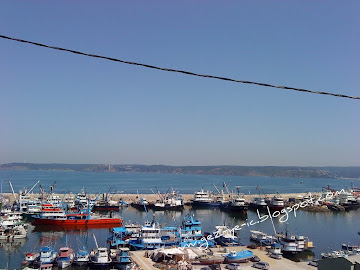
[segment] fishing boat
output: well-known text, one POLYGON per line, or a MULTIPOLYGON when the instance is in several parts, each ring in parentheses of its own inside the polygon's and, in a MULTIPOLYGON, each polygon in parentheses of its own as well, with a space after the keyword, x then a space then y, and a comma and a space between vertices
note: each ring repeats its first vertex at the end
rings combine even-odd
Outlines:
POLYGON ((111 200, 112 196, 116 191, 117 190, 113 190, 113 186, 112 188, 111 186, 107 193, 105 193, 101 194, 100 199, 96 201, 96 202, 93 208, 94 211, 118 211, 119 209, 119 202, 117 201, 111 200))
POLYGON ((248 206, 243 195, 240 195, 240 193, 237 197, 230 201, 229 208, 230 211, 238 212, 242 213, 246 213, 248 209, 248 206))
POLYGON ((90 261, 90 257, 88 251, 86 249, 82 249, 78 251, 75 256, 74 263, 73 261, 74 265, 76 265, 80 266, 87 265, 90 261))
POLYGON ((237 239, 237 235, 235 234, 235 230, 229 228, 229 227, 225 225, 221 225, 219 226, 215 226, 216 230, 214 230, 212 234, 213 234, 215 242, 219 245, 223 246, 227 246, 238 245, 239 243, 239 241, 237 239))
POLYGON ((27 232, 23 225, 19 225, 11 228, 3 229, 3 227, 0 227, 0 240, 14 241, 15 240, 19 239, 23 239, 27 237, 27 232))
POLYGON ((138 239, 132 240, 129 241, 129 245, 132 250, 151 250, 160 248, 165 247, 165 243, 161 238, 161 230, 159 225, 153 218, 153 222, 146 222, 144 226, 142 226, 140 230, 140 235, 138 239))
POLYGON ((254 241, 259 242, 266 240, 268 237, 268 235, 267 234, 260 231, 252 230, 250 230, 250 240, 254 241))
POLYGON ((165 194, 160 194, 160 192, 157 193, 159 199, 154 203, 153 208, 155 210, 182 210, 184 206, 182 196, 172 189, 171 190, 171 191, 165 194))
POLYGON ((252 251, 248 250, 242 250, 244 251, 239 251, 237 252, 233 251, 227 254, 225 258, 226 262, 231 263, 235 263, 248 262, 254 255, 252 251))
POLYGON ((250 203, 249 207, 254 208, 252 209, 265 210, 267 206, 267 204, 264 197, 255 197, 250 203))
POLYGON ((145 198, 141 198, 137 197, 135 201, 133 201, 130 205, 135 208, 139 210, 145 210, 145 208, 151 208, 154 206, 150 204, 145 198))
POLYGON ((119 248, 116 255, 115 259, 113 260, 114 266, 120 269, 126 269, 127 267, 131 262, 129 251, 130 251, 129 248, 119 248))
POLYGON ((47 264, 52 264, 55 260, 57 256, 56 252, 54 250, 51 246, 44 246, 41 248, 39 260, 40 265, 47 264))
POLYGON ((44 264, 40 265, 40 266, 39 270, 52 270, 53 268, 53 264, 44 264))
POLYGON ((272 258, 276 259, 280 259, 282 258, 281 245, 278 243, 272 243, 269 249, 268 248, 269 256, 272 258))
POLYGON ((202 188, 201 190, 194 193, 194 197, 192 201, 192 205, 195 206, 211 206, 213 201, 211 197, 211 195, 209 191, 204 191, 202 188))
POLYGON ((304 249, 299 246, 295 235, 291 235, 286 233, 287 234, 279 237, 279 243, 281 246, 281 248, 282 252, 287 253, 293 254, 298 253, 303 251, 304 249))
POLYGON ((91 263, 92 267, 99 268, 105 267, 110 265, 112 261, 110 257, 109 256, 108 249, 105 247, 99 247, 93 252, 95 253, 93 257, 91 259, 91 263))
POLYGON ((358 245, 342 244, 342 249, 348 251, 354 251, 358 253, 360 253, 360 246, 358 245))
POLYGON ((59 268, 65 268, 71 266, 74 260, 75 256, 75 255, 72 249, 68 247, 64 247, 60 248, 58 257, 56 261, 59 268))
POLYGON ((93 226, 96 227, 116 227, 122 225, 122 219, 120 218, 105 217, 97 215, 91 213, 89 209, 81 211, 74 213, 67 213, 65 209, 61 208, 54 207, 51 205, 45 205, 51 208, 45 211, 43 204, 43 212, 38 216, 34 217, 33 225, 46 225, 67 227, 71 226, 76 227, 82 227, 80 226, 89 227, 93 226))
POLYGON ((25 257, 23 261, 22 260, 22 265, 30 265, 32 264, 39 259, 40 255, 39 253, 27 252, 26 254, 25 252, 25 257))
POLYGON ((12 211, 12 210, 8 208, 5 208, 1 210, 0 226, 4 229, 10 229, 21 225, 25 226, 25 225, 22 220, 23 220, 21 213, 17 211, 12 211))
POLYGON ((215 246, 215 241, 213 240, 204 240, 203 237, 201 222, 198 220, 194 219, 193 215, 189 215, 189 214, 185 216, 180 228, 180 241, 179 246, 182 247, 205 247, 203 248, 211 247, 215 246))
POLYGON ((279 195, 275 195, 275 196, 268 200, 266 202, 269 207, 270 211, 280 211, 285 208, 284 199, 279 195))
POLYGON ((109 266, 112 262, 112 261, 109 255, 108 249, 105 247, 99 247, 95 236, 93 233, 94 242, 95 240, 96 249, 92 251, 93 256, 91 256, 91 263, 92 267, 97 268, 101 268, 109 266))

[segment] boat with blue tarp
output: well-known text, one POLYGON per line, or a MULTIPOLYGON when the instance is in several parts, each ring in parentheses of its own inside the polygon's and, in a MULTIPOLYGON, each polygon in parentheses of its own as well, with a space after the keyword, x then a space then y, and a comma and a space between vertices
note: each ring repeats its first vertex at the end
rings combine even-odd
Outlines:
POLYGON ((229 263, 235 263, 248 262, 254 255, 252 251, 248 250, 242 250, 244 251, 239 251, 237 252, 233 251, 227 254, 226 255, 226 261, 229 263))

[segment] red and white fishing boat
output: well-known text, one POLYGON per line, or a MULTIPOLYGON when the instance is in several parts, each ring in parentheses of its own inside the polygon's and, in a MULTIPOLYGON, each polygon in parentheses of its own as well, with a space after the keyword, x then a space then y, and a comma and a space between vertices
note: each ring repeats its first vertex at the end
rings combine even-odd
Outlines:
POLYGON ((60 207, 49 204, 42 204, 42 212, 40 215, 36 216, 34 222, 33 220, 33 225, 44 225, 76 227, 82 227, 80 226, 88 227, 92 226, 97 227, 107 227, 105 228, 122 226, 122 219, 120 218, 106 217, 92 214, 89 210, 73 213, 67 213, 66 210, 60 207))

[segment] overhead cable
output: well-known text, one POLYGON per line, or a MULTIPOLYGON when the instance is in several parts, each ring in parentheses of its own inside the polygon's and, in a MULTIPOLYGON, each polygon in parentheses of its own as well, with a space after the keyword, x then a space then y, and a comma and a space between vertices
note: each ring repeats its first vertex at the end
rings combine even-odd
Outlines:
POLYGON ((39 43, 11 37, 0 35, 0 38, 11 40, 15 41, 34 45, 51 49, 63 51, 86 56, 90 57, 99 58, 122 63, 127 64, 141 66, 148 68, 165 71, 172 72, 180 73, 193 76, 215 79, 234 82, 238 83, 258 85, 260 86, 276 88, 303 92, 316 94, 327 95, 338 97, 354 99, 360 99, 360 97, 334 93, 319 91, 310 90, 306 89, 284 86, 279 86, 266 83, 255 82, 242 80, 239 80, 223 77, 211 75, 200 74, 188 71, 165 68, 155 66, 142 63, 127 61, 115 58, 86 53, 59 47, 51 46, 39 43))

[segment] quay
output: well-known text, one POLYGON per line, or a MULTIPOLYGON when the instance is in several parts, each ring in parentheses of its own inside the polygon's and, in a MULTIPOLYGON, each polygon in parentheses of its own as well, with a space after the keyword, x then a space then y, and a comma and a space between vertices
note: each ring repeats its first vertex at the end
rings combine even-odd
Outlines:
MULTIPOLYGON (((150 202, 155 202, 159 198, 159 194, 132 194, 116 193, 111 195, 111 199, 115 201, 119 201, 120 199, 124 201, 129 203, 134 201, 138 198, 143 198, 150 202)), ((290 198, 299 198, 308 195, 308 193, 279 193, 284 200, 288 200, 290 198)), ((185 204, 189 204, 194 197, 194 194, 180 194, 182 197, 185 204)), ((6 199, 10 202, 14 202, 14 198, 12 193, 3 193, 4 199, 6 199)), ((244 196, 247 202, 260 195, 256 194, 247 195, 245 194, 244 196)), ((31 193, 27 195, 29 195, 33 198, 37 198, 41 195, 37 193, 31 193)), ((98 195, 96 194, 88 194, 92 200, 98 195)), ((272 197, 278 194, 265 194, 266 197, 272 197)), ((321 194, 318 192, 313 192, 312 195, 317 196, 321 194)), ((66 194, 53 194, 61 197, 66 194)), ((232 193, 231 196, 236 196, 236 193, 232 193)), ((225 194, 225 196, 229 196, 229 194, 225 194)), ((260 196, 264 196, 263 194, 260 196)))
MULTIPOLYGON (((273 259, 266 255, 267 253, 266 251, 259 248, 251 250, 254 254, 259 257, 261 261, 269 263, 271 270, 308 270, 314 270, 317 268, 309 265, 308 266, 308 262, 295 262, 285 258, 280 259, 273 259)), ((157 264, 149 258, 145 257, 146 251, 131 251, 130 254, 132 260, 143 270, 159 270, 153 265, 157 264)), ((219 248, 211 248, 211 250, 215 256, 225 256, 224 247, 219 248)), ((235 246, 231 247, 226 247, 226 252, 228 253, 231 251, 241 251, 247 248, 241 246, 235 246)), ((253 262, 249 262, 247 263, 241 263, 241 269, 245 270, 256 269, 252 267, 253 262)), ((191 270, 199 270, 207 265, 202 265, 194 261, 191 265, 191 270)), ((167 269, 175 269, 177 265, 167 265, 167 269)), ((226 264, 221 264, 221 269, 225 269, 226 264)), ((151 250, 147 252, 151 255, 151 250)))

